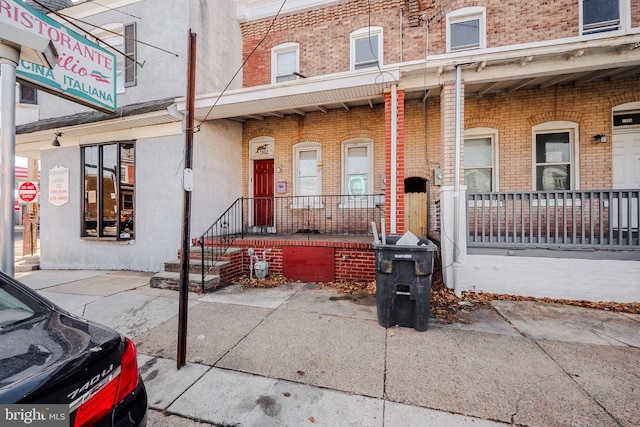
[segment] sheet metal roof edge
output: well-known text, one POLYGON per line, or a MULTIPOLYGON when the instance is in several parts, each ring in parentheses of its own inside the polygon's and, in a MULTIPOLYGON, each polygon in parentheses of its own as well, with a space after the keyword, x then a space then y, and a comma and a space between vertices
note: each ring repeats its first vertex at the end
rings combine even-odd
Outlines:
POLYGON ((113 114, 108 114, 96 111, 86 112, 65 116, 51 118, 37 121, 16 126, 16 134, 27 134, 52 129, 100 122, 123 117, 127 117, 164 110, 174 103, 177 97, 163 99, 134 104, 118 108, 118 112, 113 114))

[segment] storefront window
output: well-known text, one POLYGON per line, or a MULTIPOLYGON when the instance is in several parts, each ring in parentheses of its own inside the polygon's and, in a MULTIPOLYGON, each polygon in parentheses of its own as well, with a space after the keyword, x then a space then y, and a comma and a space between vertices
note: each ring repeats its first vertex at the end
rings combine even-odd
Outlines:
POLYGON ((135 164, 134 145, 130 142, 123 142, 91 146, 86 146, 81 148, 83 168, 83 191, 84 195, 82 237, 88 237, 125 239, 134 239, 134 178, 135 164))

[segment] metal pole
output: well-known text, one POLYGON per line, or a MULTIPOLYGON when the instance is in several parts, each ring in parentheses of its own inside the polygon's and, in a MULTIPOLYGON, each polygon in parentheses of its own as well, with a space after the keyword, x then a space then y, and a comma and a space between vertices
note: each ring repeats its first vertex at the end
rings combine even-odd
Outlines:
MULTIPOLYGON (((183 220, 180 279, 179 312, 177 366, 177 370, 186 364, 187 331, 188 315, 188 293, 189 271, 190 245, 190 223, 191 201, 191 191, 185 188, 183 202, 183 220)), ((186 137, 184 165, 186 170, 192 168, 194 123, 195 74, 196 70, 196 46, 197 36, 189 28, 188 37, 188 56, 187 87, 186 106, 187 110, 186 123, 186 137)))
POLYGON ((1 119, 0 123, 2 138, 1 163, 1 184, 0 188, 1 198, 1 213, 0 217, 1 231, 0 238, 1 242, 0 249, 2 263, 1 270, 10 276, 14 275, 15 254, 14 239, 15 169, 15 101, 16 69, 19 58, 19 51, 12 47, 0 43, 0 74, 2 81, 1 119))

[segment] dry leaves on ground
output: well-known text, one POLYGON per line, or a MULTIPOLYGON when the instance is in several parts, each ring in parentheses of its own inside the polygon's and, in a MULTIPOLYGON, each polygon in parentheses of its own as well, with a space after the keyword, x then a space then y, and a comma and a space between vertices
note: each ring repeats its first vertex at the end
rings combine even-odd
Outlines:
MULTIPOLYGON (((452 290, 446 287, 443 282, 441 273, 438 268, 432 273, 430 310, 431 315, 439 321, 445 323, 469 323, 473 322, 465 315, 480 308, 486 307, 492 300, 531 301, 553 303, 627 313, 640 314, 640 303, 593 302, 586 301, 528 297, 500 294, 496 294, 477 292, 463 292, 461 297, 457 297, 452 290)), ((336 281, 322 284, 322 285, 334 288, 339 292, 352 295, 363 294, 376 295, 376 282, 342 281, 336 281)), ((292 281, 279 274, 271 275, 262 279, 242 277, 234 282, 247 287, 269 288, 281 286, 292 281)))

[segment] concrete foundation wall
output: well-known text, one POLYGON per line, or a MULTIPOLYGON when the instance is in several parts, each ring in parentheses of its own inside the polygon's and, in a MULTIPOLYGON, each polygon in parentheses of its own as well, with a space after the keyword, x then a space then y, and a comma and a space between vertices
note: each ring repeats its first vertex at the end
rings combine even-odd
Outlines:
POLYGON ((640 263, 636 261, 626 261, 581 259, 522 257, 486 255, 467 255, 462 262, 461 277, 461 291, 479 291, 493 293, 575 300, 631 302, 640 301, 640 289, 637 284, 640 277, 640 263))

